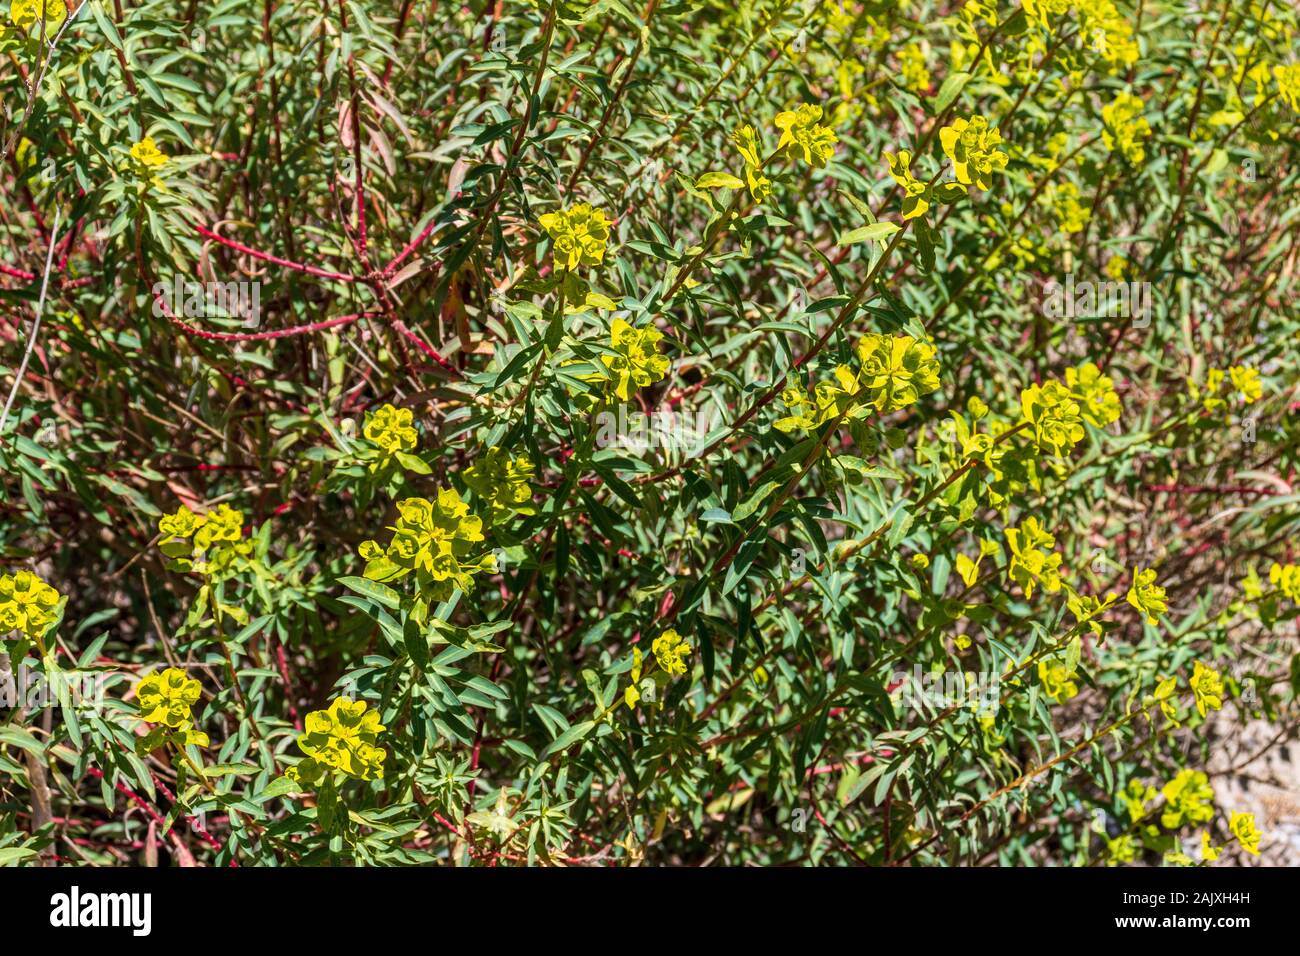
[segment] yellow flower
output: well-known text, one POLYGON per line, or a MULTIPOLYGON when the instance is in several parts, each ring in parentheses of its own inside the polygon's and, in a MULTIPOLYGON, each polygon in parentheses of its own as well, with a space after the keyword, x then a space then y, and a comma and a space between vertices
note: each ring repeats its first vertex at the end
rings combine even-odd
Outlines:
POLYGON ((945 153, 951 161, 959 183, 987 190, 991 188, 991 176, 994 171, 1005 170, 1008 160, 1007 154, 997 148, 1001 142, 1000 132, 988 127, 987 119, 981 115, 976 114, 967 119, 957 118, 952 125, 940 129, 940 139, 945 153))
POLYGON ((898 54, 904 85, 913 91, 922 94, 928 91, 932 83, 932 78, 926 66, 926 59, 924 51, 919 44, 912 44, 903 48, 898 54))
POLYGON ((1084 625, 1095 635, 1099 637, 1103 636, 1104 630, 1100 622, 1097 618, 1117 600, 1118 596, 1112 592, 1108 592, 1104 600, 1095 596, 1079 594, 1067 588, 1067 606, 1079 624, 1084 625))
POLYGON ((195 679, 189 678, 184 671, 178 668, 167 668, 161 672, 152 674, 141 680, 136 689, 136 694, 142 720, 151 723, 163 724, 172 728, 179 728, 192 719, 191 708, 201 697, 201 684, 195 679))
POLYGON ((1130 267, 1130 263, 1128 259, 1122 255, 1116 254, 1112 254, 1108 259, 1105 267, 1105 271, 1108 277, 1115 281, 1124 281, 1129 273, 1130 267))
POLYGON ((1066 368, 1065 380, 1072 397, 1079 403, 1082 416, 1089 423, 1100 428, 1118 419, 1121 412, 1121 406, 1111 378, 1102 374, 1096 363, 1088 362, 1076 368, 1066 368))
POLYGON ((1103 140, 1108 149, 1114 150, 1117 146, 1128 161, 1139 165, 1146 157, 1142 142, 1152 134, 1149 124, 1141 115, 1144 109, 1142 101, 1130 93, 1122 92, 1102 110, 1103 128, 1103 140))
POLYGON ((1043 386, 1030 386, 1021 391, 1021 403, 1024 419, 1033 425, 1036 440, 1040 447, 1059 455, 1069 450, 1084 437, 1080 407, 1073 397, 1069 389, 1057 380, 1050 380, 1043 386))
POLYGON ((1107 865, 1111 866, 1130 863, 1137 859, 1140 849, 1138 844, 1133 836, 1125 834, 1112 839, 1106 837, 1107 849, 1107 865))
POLYGON ((763 161, 760 155, 757 134, 753 126, 747 124, 738 127, 733 134, 732 139, 743 159, 746 167, 746 181, 752 197, 756 203, 761 203, 771 194, 772 188, 771 181, 761 173, 763 161))
POLYGON ((450 597, 454 587, 468 593, 473 585, 473 574, 496 568, 495 557, 489 554, 475 560, 468 556, 475 545, 484 540, 481 518, 469 515, 469 509, 454 489, 439 489, 435 500, 413 497, 396 502, 399 516, 392 530, 393 536, 387 548, 383 548, 375 541, 365 541, 358 551, 367 562, 364 572, 366 578, 382 582, 395 581, 414 573, 421 598, 428 601, 441 601, 450 597))
POLYGON ((1233 835, 1246 851, 1254 855, 1259 855, 1259 845, 1262 834, 1256 827, 1254 814, 1232 811, 1230 817, 1230 829, 1233 835))
POLYGON ((1176 693, 1177 687, 1177 677, 1159 677, 1155 692, 1146 702, 1148 706, 1153 702, 1157 703, 1167 720, 1174 726, 1179 726, 1177 719, 1178 710, 1176 693))
POLYGON ((1091 215, 1090 207, 1080 203, 1078 186, 1068 181, 1056 186, 1049 187, 1047 195, 1059 224, 1060 231, 1065 234, 1080 233, 1085 227, 1091 215))
POLYGON ((658 352, 657 344, 664 336, 651 325, 638 330, 622 319, 616 319, 611 326, 611 346, 617 355, 602 355, 602 361, 616 376, 616 393, 621 400, 627 401, 633 388, 641 388, 664 378, 670 365, 669 359, 658 352))
POLYGON ((911 151, 903 150, 896 155, 886 150, 883 155, 889 165, 891 178, 904 190, 902 209, 903 219, 907 220, 924 215, 930 207, 933 198, 932 191, 928 185, 915 178, 910 171, 911 151))
POLYGON ((673 629, 667 629, 652 642, 652 649, 659 667, 671 676, 686 675, 686 658, 691 654, 692 646, 673 629))
POLYGON ((1189 396, 1193 401, 1201 403, 1204 410, 1210 412, 1226 408, 1228 403, 1218 395, 1225 378, 1224 371, 1210 367, 1207 371, 1202 395, 1202 386, 1190 378, 1187 379, 1189 396))
POLYGON ((55 622, 55 609, 60 599, 60 594, 31 571, 20 570, 13 575, 0 575, 0 635, 13 631, 21 631, 28 639, 39 640, 55 622))
POLYGON ((1133 581, 1127 595, 1127 602, 1143 615, 1147 624, 1154 626, 1158 623, 1158 618, 1167 611, 1166 590, 1162 587, 1155 584, 1156 574, 1154 569, 1143 570, 1135 567, 1133 574, 1133 581))
POLYGON ((1300 565, 1289 564, 1284 566, 1274 561, 1270 569, 1269 581, 1294 603, 1300 604, 1300 565))
POLYGON ((1008 577, 1022 587, 1027 599, 1031 597, 1036 584, 1041 583, 1048 592, 1056 593, 1062 586, 1060 570, 1062 555, 1048 552, 1055 545, 1055 537, 1041 527, 1036 517, 1029 517, 1018 527, 1010 527, 1004 530, 1012 554, 1007 569, 1008 577))
POLYGON ((1184 769, 1172 780, 1166 783, 1161 791, 1167 801, 1161 817, 1161 824, 1167 829, 1175 829, 1186 823, 1195 824, 1208 822, 1213 816, 1213 791, 1204 772, 1184 769))
POLYGON ((158 149, 152 137, 148 136, 131 146, 130 151, 131 158, 148 173, 151 173, 167 164, 169 160, 167 156, 158 149))
POLYGON ((1076 675, 1076 671, 1060 661, 1048 661, 1040 660, 1037 667, 1040 683, 1046 696, 1056 703, 1064 703, 1078 694, 1078 688, 1073 679, 1076 675))
POLYGON ((386 729, 381 723, 378 712, 369 710, 365 701, 354 701, 346 697, 337 698, 326 710, 313 711, 305 716, 304 731, 298 738, 298 746, 308 758, 298 765, 291 777, 309 782, 319 777, 324 767, 337 770, 357 779, 367 780, 382 778, 386 751, 377 745, 377 735, 386 729))
POLYGON ((778 113, 774 125, 783 132, 777 146, 777 150, 786 150, 792 159, 802 154, 803 160, 817 168, 824 167, 833 155, 837 137, 833 130, 819 123, 823 112, 821 106, 802 104, 795 110, 778 113))
POLYGON ((533 494, 528 483, 536 470, 527 455, 511 458, 498 447, 493 446, 464 473, 464 479, 468 487, 490 505, 494 522, 506 518, 515 513, 532 514, 535 510, 528 504, 533 494))
POLYGON ((1041 26, 1046 27, 1050 26, 1048 16, 1057 17, 1065 15, 1074 4, 1075 0, 1024 0, 1023 7, 1028 18, 1037 21, 1041 26))
POLYGON ((243 533, 243 513, 223 503, 205 516, 205 520, 194 533, 195 552, 205 551, 217 544, 240 541, 243 533))
POLYGON ((1120 799, 1124 804, 1131 823, 1136 823, 1146 815, 1146 804, 1156 798, 1157 792, 1153 786, 1143 784, 1140 780, 1135 778, 1128 781, 1125 790, 1121 792, 1120 799))
POLYGON ((1246 404, 1251 404, 1260 399, 1262 395, 1262 386, 1258 369, 1248 366, 1233 366, 1228 371, 1232 386, 1242 398, 1246 404))
POLYGON ((183 504, 176 513, 163 516, 159 522, 159 531, 168 538, 189 538, 206 522, 206 517, 194 513, 183 504))
POLYGON ((633 664, 630 674, 631 681, 624 694, 624 702, 629 709, 635 709, 641 698, 641 693, 638 686, 641 678, 642 668, 642 656, 639 648, 633 648, 633 664))
POLYGON ((1221 675, 1217 672, 1196 660, 1190 682, 1195 698, 1196 707, 1201 716, 1205 717, 1207 710, 1220 710, 1223 704, 1224 687, 1221 675))
POLYGON ((604 257, 609 236, 609 223, 603 211, 592 208, 588 203, 579 203, 566 210, 542 215, 538 221, 553 240, 553 253, 558 269, 572 270, 581 266, 593 266, 600 265, 604 257))
POLYGON ((408 408, 398 408, 390 404, 385 404, 367 416, 362 432, 365 438, 379 447, 386 456, 391 456, 398 452, 410 451, 417 446, 418 435, 413 425, 413 411, 408 408))
POLYGON ((65 0, 11 0, 9 8, 10 17, 16 26, 34 36, 38 37, 42 34, 39 22, 43 10, 44 16, 44 32, 46 40, 52 40, 68 16, 65 0))
POLYGON ((1133 27, 1111 0, 1089 0, 1078 5, 1080 20, 1079 34, 1084 37, 1090 50, 1111 66, 1109 72, 1115 73, 1119 65, 1130 66, 1137 62, 1139 57, 1139 48, 1133 37, 1133 27))
POLYGON ((781 400, 793 414, 774 421, 774 427, 783 432, 814 429, 848 411, 850 407, 849 401, 858 391, 857 381, 849 367, 842 365, 835 370, 835 382, 824 382, 818 383, 811 398, 795 378, 791 376, 781 394, 781 400))
POLYGON ((1279 89, 1279 93, 1282 99, 1287 102, 1293 111, 1300 113, 1300 63, 1275 66, 1272 72, 1279 89))
POLYGON ((1212 862, 1216 860, 1222 852, 1222 848, 1212 846, 1209 831, 1202 831, 1202 839, 1201 843, 1202 851, 1201 855, 1204 862, 1212 862))
POLYGON ((183 505, 173 514, 164 514, 157 524, 162 535, 158 546, 163 553, 174 560, 168 567, 174 570, 192 571, 208 575, 220 575, 231 569, 238 558, 252 555, 253 543, 243 539, 243 512, 222 504, 205 515, 195 514, 183 505))
POLYGON ((864 395, 864 401, 883 413, 901 409, 917 402, 920 396, 936 391, 940 387, 939 368, 934 345, 905 335, 890 336, 868 332, 859 340, 856 351, 861 364, 859 383, 864 395))
POLYGON ((167 668, 161 672, 152 674, 141 680, 135 689, 141 721, 158 725, 145 735, 136 739, 137 752, 147 753, 169 741, 181 747, 193 744, 202 747, 209 746, 210 740, 206 733, 194 729, 192 707, 201 697, 201 687, 198 681, 190 678, 180 668, 167 668))

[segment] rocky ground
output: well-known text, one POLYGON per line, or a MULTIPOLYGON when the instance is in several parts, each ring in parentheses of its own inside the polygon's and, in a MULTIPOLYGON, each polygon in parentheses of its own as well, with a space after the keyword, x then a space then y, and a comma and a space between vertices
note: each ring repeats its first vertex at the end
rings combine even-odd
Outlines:
POLYGON ((1253 812, 1262 835, 1258 858, 1235 847, 1219 861, 1237 865, 1300 866, 1300 742, 1296 739, 1300 729, 1293 723, 1271 723, 1261 720, 1249 720, 1243 723, 1230 705, 1220 713, 1214 727, 1217 742, 1208 767, 1216 795, 1216 803, 1225 811, 1253 812))

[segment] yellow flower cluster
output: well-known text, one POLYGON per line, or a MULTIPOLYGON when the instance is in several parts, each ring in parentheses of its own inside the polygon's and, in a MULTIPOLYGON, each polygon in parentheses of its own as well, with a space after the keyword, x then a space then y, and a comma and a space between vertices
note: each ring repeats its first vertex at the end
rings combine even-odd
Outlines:
POLYGON ((1233 835, 1246 851, 1254 855, 1259 855, 1259 844, 1262 834, 1257 828, 1253 814, 1231 811, 1229 827, 1233 835))
POLYGON ((609 223, 603 212, 586 203, 579 203, 566 210, 542 215, 538 221, 553 240, 553 253, 557 268, 563 270, 573 270, 583 266, 599 266, 603 261, 609 236, 609 223))
POLYGON ((65 0, 11 0, 9 7, 10 18, 16 26, 34 36, 40 36, 41 30, 39 21, 44 10, 44 30, 47 41, 52 39, 68 16, 65 0))
POLYGON ((621 400, 628 401, 632 389, 644 387, 664 378, 669 367, 669 359, 658 352, 657 345, 664 335, 652 326, 637 329, 622 319, 616 319, 611 326, 611 347, 617 355, 602 355, 602 361, 616 377, 616 393, 621 400))
POLYGON ((1061 555, 1050 550, 1055 546, 1055 536, 1042 528, 1037 518, 1029 517, 1018 527, 1005 528, 1005 533, 1011 553, 1007 571, 1008 577, 1022 588, 1027 599, 1031 597, 1036 584, 1040 584, 1049 592, 1054 593, 1060 590, 1062 585, 1060 568, 1062 561, 1061 555))
POLYGON ((379 447, 386 457, 415 449, 419 436, 413 426, 413 414, 410 408, 398 408, 390 404, 385 404, 367 416, 362 433, 365 438, 379 447))
POLYGON ((1121 413, 1121 405, 1111 378, 1103 374, 1095 363, 1088 362, 1076 368, 1067 368, 1065 375, 1065 382, 1073 398, 1079 405, 1083 419, 1099 429, 1117 420, 1121 413))
POLYGON ((1142 101, 1137 97, 1127 92, 1122 92, 1110 103, 1103 107, 1102 116, 1104 125, 1103 142, 1112 151, 1118 147, 1126 159, 1133 164, 1141 164, 1145 158, 1143 143, 1151 134, 1149 123, 1142 115, 1144 108, 1142 101))
POLYGON ((785 150, 792 160, 802 156, 804 161, 817 168, 824 167, 834 154, 835 145, 838 140, 834 131, 820 123, 823 114, 822 107, 808 104, 801 104, 795 110, 779 113, 775 119, 775 124, 782 134, 777 146, 777 150, 785 150))
POLYGON ((469 514, 469 509, 454 489, 441 489, 433 501, 415 496, 397 502, 398 518, 392 529, 393 537, 385 550, 377 541, 369 540, 360 545, 359 553, 366 561, 364 577, 380 582, 396 581, 414 573, 421 598, 427 601, 441 601, 449 597, 454 587, 467 592, 473 587, 473 574, 496 569, 495 558, 490 554, 475 558, 468 557, 475 545, 484 540, 481 518, 469 514))
POLYGON ((1130 834, 1124 834, 1112 839, 1106 836, 1107 852, 1107 866, 1120 865, 1133 862, 1137 859, 1140 848, 1136 838, 1130 834))
POLYGON ((1060 660, 1045 661, 1041 659, 1038 663, 1038 676, 1045 695, 1055 703, 1064 703, 1078 694, 1078 687, 1074 679, 1077 675, 1076 670, 1060 660))
POLYGON ((223 503, 205 515, 195 514, 183 505, 173 514, 164 515, 157 525, 162 536, 159 547, 173 562, 174 569, 205 574, 220 574, 229 570, 239 557, 246 557, 252 553, 252 542, 243 540, 243 513, 223 503))
POLYGON ((774 427, 783 432, 814 429, 847 411, 851 406, 851 400, 857 391, 857 380, 849 366, 841 365, 835 369, 835 382, 818 382, 811 397, 793 375, 789 376, 780 397, 792 414, 774 421, 774 427))
POLYGON ((1080 406, 1067 386, 1052 378, 1043 386, 1030 386, 1021 391, 1021 403, 1024 420, 1032 424, 1036 441, 1041 448, 1059 456, 1071 449, 1085 434, 1080 406))
POLYGON ((1121 412, 1121 406, 1111 378, 1103 374, 1094 363, 1089 362, 1075 368, 1067 368, 1064 383, 1053 378, 1041 386, 1030 386, 1021 391, 1022 419, 1033 426, 1035 439, 1041 448, 1059 456, 1069 450, 1084 437, 1083 421, 1100 428, 1118 419, 1121 412))
POLYGON ((878 411, 884 413, 901 409, 917 402, 920 396, 936 391, 940 386, 939 368, 934 345, 907 335, 887 335, 867 333, 859 341, 856 350, 861 366, 858 378, 858 386, 865 391, 864 400, 878 411))
POLYGON ((1133 573, 1133 580, 1127 595, 1127 602, 1142 614, 1147 624, 1154 626, 1158 623, 1158 618, 1167 611, 1166 590, 1155 583, 1156 573, 1154 569, 1143 569, 1136 567, 1133 573))
POLYGON ((1058 17, 1067 13, 1074 4, 1076 0, 1023 0, 1023 8, 1028 18, 1037 22, 1041 27, 1051 27, 1050 17, 1058 17))
POLYGON ((982 190, 991 189, 991 173, 1006 169, 1008 155, 997 147, 1001 144, 1001 135, 997 130, 989 128, 987 119, 981 115, 976 114, 967 119, 959 118, 950 126, 940 128, 940 139, 945 153, 952 163, 958 182, 967 186, 973 185, 982 190))
POLYGON ((386 752, 378 743, 378 734, 387 729, 381 724, 378 712, 368 709, 366 701, 354 701, 344 696, 332 702, 328 709, 309 712, 304 719, 304 731, 296 742, 306 758, 286 772, 286 778, 311 786, 333 769, 356 779, 367 780, 382 778, 386 752))
POLYGON ((535 467, 527 456, 511 457, 500 448, 494 446, 481 456, 464 474, 466 485, 491 506, 491 517, 494 522, 507 518, 516 513, 533 514, 534 510, 528 503, 533 493, 528 483, 535 473, 535 467))
POLYGON ((1201 662, 1196 660, 1190 681, 1190 685, 1193 691, 1197 710, 1202 717, 1206 716, 1208 710, 1219 710, 1223 707, 1224 685, 1221 675, 1201 662))
POLYGON ((1085 227, 1091 215, 1090 207, 1079 201, 1080 191, 1074 183, 1067 181, 1049 188, 1047 196, 1062 233, 1069 234, 1081 232, 1085 227))
MULTIPOLYGON (((1274 562, 1270 568, 1269 581, 1294 603, 1300 604, 1300 565, 1290 564, 1284 565, 1274 562)), ((0 591, 2 591, 2 583, 0 583, 0 591)))
POLYGON ((1146 815, 1146 804, 1156 798, 1157 792, 1152 786, 1143 784, 1140 780, 1133 778, 1128 781, 1124 791, 1120 795, 1120 799, 1124 804, 1131 823, 1136 823, 1146 815))
POLYGON ((1193 401, 1200 402, 1206 413, 1228 409, 1228 399, 1221 395, 1225 381, 1231 382, 1233 392, 1243 404, 1252 404, 1260 399, 1263 393, 1263 386, 1258 368, 1238 365, 1230 367, 1227 371, 1210 367, 1206 372, 1205 381, 1202 385, 1189 378, 1187 382, 1189 394, 1193 401))
POLYGON ((652 651, 660 668, 671 676, 681 676, 686 674, 686 659, 692 651, 692 645, 673 629, 667 629, 652 642, 652 651))
POLYGON ((192 707, 201 697, 201 686, 198 680, 190 678, 180 668, 170 667, 160 672, 152 674, 142 679, 135 689, 141 720, 156 726, 137 741, 137 749, 145 754, 170 741, 182 747, 187 745, 208 746, 210 742, 207 734, 194 729, 192 707))
POLYGON ((1212 820, 1214 793, 1208 782, 1206 772, 1184 769, 1164 785, 1161 791, 1166 801, 1161 818, 1161 824, 1167 829, 1176 829, 1185 823, 1194 825, 1212 820))
POLYGON ((1121 65, 1125 67, 1135 64, 1139 58, 1139 48, 1135 39, 1132 25, 1120 12, 1112 0, 1076 0, 1080 18, 1080 34, 1093 52, 1112 67, 1110 72, 1115 73, 1121 65))
POLYGON ((1233 366, 1228 370, 1230 380, 1234 390, 1245 404, 1252 404, 1262 397, 1263 390, 1258 369, 1248 366, 1233 366))
POLYGON ((130 155, 137 167, 137 171, 141 178, 152 179, 155 173, 169 162, 168 158, 156 145, 152 137, 147 136, 130 147, 130 155))
POLYGON ((17 630, 30 640, 40 640, 56 620, 56 609, 61 596, 57 591, 32 572, 20 569, 15 575, 0 574, 0 636, 17 630))
POLYGON ((931 343, 905 335, 892 336, 868 332, 859 340, 856 350, 860 365, 857 373, 849 365, 839 365, 834 372, 834 382, 818 382, 811 398, 792 376, 780 397, 792 414, 776 421, 775 427, 784 432, 813 429, 861 404, 884 414, 914 404, 920 396, 938 390, 940 383, 936 349, 931 343))
POLYGON ((1279 94, 1288 104, 1291 109, 1300 114, 1300 63, 1281 65, 1273 67, 1273 76, 1278 86, 1279 94))
POLYGON ((903 82, 906 87, 919 94, 924 94, 930 87, 932 83, 932 78, 926 66, 926 59, 924 51, 919 44, 912 44, 903 48, 898 54, 903 82))

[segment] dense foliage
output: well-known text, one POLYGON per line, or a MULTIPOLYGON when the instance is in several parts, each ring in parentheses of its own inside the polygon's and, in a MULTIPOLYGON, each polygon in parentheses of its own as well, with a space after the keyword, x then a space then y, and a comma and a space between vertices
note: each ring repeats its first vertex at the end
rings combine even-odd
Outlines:
POLYGON ((1296 8, 1273 0, 876 0, 420 2, 14 0, 1 9, 0 414, 0 622, 6 655, 0 748, 0 862, 188 865, 1198 863, 1245 861, 1269 839, 1253 816, 1216 798, 1210 744, 1254 716, 1294 736, 1300 687, 1297 450, 1297 125, 1300 71, 1296 8))

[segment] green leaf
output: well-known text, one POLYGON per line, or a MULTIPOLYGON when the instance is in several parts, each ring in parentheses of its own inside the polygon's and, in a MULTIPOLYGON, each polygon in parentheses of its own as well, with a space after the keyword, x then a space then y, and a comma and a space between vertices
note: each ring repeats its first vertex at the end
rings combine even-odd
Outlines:
POLYGON ((372 599, 391 609, 397 609, 401 603, 401 595, 396 591, 380 583, 361 577, 350 576, 337 579, 339 583, 362 596, 372 599))
POLYGON ((946 77, 935 98, 932 111, 937 115, 943 113, 956 98, 967 83, 972 77, 971 73, 958 71, 951 73, 946 77))
POLYGON ((892 222, 876 222, 841 234, 838 241, 839 246, 846 246, 866 241, 886 239, 900 230, 900 226, 892 222))
POLYGON ((745 187, 744 181, 729 173, 716 171, 706 173, 696 181, 695 186, 700 189, 721 188, 736 189, 745 187))

